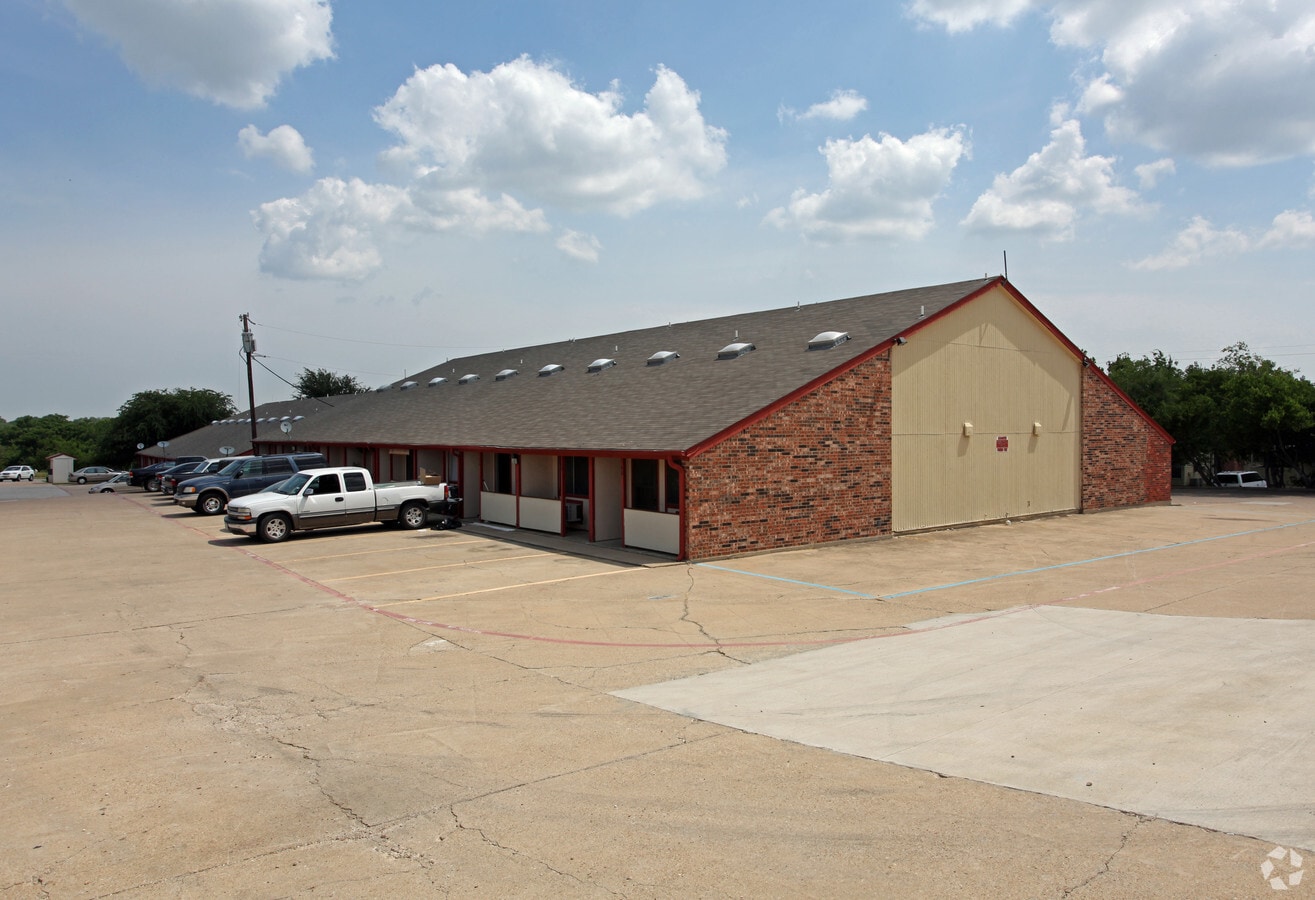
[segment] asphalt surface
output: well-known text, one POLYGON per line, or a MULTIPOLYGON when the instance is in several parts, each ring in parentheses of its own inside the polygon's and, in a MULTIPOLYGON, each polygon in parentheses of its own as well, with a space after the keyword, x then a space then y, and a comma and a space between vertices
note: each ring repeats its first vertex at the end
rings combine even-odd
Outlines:
POLYGON ((591 557, 489 529, 411 532, 372 527, 309 535, 271 546, 224 534, 220 524, 145 494, 87 495, 85 488, 0 484, 0 897, 382 896, 869 897, 1258 897, 1309 893, 1315 794, 1310 777, 1315 496, 1187 491, 1170 506, 1038 520, 687 565, 634 564, 645 556, 591 557))

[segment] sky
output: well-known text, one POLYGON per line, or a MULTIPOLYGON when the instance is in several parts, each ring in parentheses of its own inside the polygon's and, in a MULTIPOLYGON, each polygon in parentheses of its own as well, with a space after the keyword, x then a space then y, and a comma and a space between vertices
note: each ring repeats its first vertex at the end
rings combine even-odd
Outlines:
POLYGON ((255 402, 286 399, 302 370, 324 368, 376 387, 458 356, 636 328, 1002 274, 1098 364, 1163 351, 1180 363, 1210 364, 1237 342, 1301 375, 1315 375, 1315 8, 1309 1, 975 0, 606 3, 586 1, 453 3, 411 0, 4 0, 0 19, 0 415, 111 416, 138 391, 207 387, 248 403, 240 317, 249 314, 256 343, 255 402))

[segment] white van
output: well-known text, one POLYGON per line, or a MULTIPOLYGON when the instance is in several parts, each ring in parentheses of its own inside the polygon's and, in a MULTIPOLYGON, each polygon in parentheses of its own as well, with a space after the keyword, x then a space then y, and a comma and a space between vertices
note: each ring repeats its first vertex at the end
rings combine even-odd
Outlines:
POLYGON ((1267 489, 1267 483, 1257 471, 1224 471, 1216 473, 1215 484, 1220 487, 1232 487, 1258 489, 1267 489))

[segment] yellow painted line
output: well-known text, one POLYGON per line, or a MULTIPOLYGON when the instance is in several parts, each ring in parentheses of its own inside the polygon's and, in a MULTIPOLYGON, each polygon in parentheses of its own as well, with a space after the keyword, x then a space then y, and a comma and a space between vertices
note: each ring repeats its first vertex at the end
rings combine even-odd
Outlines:
MULTIPOLYGON (((285 563, 293 563, 343 558, 355 556, 405 551, 414 553, 418 548, 414 546, 400 547, 386 548, 360 551, 349 553, 334 554, 310 557, 303 557, 286 560, 285 563)), ((445 542, 437 546, 448 547, 485 543, 487 541, 473 540, 455 541, 445 542)))
POLYGON ((325 583, 383 577, 418 572, 450 568, 475 566, 490 563, 552 556, 554 554, 544 553, 532 554, 462 562, 382 572, 369 574, 323 579, 317 579, 325 583))
POLYGON ((527 583, 520 583, 451 594, 419 598, 412 600, 384 601, 370 604, 380 608, 393 606, 458 598, 494 592, 541 586, 577 580, 625 573, 646 571, 641 567, 621 568, 615 570, 527 583))

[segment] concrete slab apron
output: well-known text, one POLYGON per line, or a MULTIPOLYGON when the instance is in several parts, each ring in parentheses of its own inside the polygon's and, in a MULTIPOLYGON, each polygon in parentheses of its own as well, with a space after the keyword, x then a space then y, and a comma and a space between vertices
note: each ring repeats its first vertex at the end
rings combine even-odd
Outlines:
POLYGON ((1315 850, 1315 636, 1313 621, 1196 618, 1043 606, 978 616, 948 617, 910 626, 910 632, 814 651, 733 670, 616 692, 618 696, 734 728, 864 757, 1269 840, 1290 847, 1315 850))

